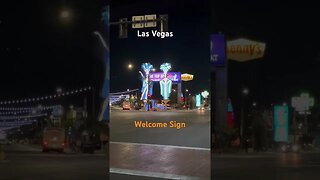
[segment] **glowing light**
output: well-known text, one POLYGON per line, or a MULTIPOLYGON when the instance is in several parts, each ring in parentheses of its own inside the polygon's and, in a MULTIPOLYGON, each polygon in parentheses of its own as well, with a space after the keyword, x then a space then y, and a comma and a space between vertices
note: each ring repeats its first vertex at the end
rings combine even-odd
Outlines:
POLYGON ((242 91, 242 92, 244 95, 248 95, 249 93, 249 89, 248 88, 244 88, 242 91))
POLYGON ((147 75, 148 73, 149 75, 150 70, 153 69, 153 65, 152 65, 149 63, 143 63, 141 67, 147 75))
POLYGON ((167 73, 171 68, 171 64, 169 63, 163 63, 162 65, 161 63, 160 70, 162 70, 166 75, 167 73))
POLYGON ((70 12, 68 10, 64 10, 62 11, 60 16, 65 19, 69 18, 70 16, 70 12))

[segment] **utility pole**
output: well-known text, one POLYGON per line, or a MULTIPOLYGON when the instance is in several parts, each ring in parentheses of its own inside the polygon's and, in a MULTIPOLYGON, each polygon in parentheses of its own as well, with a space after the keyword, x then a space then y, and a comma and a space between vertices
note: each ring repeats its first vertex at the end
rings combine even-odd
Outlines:
POLYGON ((93 86, 92 91, 92 113, 93 121, 96 121, 97 120, 95 114, 95 89, 93 86))

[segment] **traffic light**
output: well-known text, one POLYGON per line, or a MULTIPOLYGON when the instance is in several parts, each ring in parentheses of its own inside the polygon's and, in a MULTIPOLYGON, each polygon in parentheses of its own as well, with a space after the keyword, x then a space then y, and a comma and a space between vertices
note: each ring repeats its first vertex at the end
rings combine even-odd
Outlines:
POLYGON ((168 15, 166 14, 161 15, 159 16, 160 20, 160 31, 163 32, 169 31, 168 30, 168 15))
POLYGON ((119 25, 119 38, 126 38, 128 37, 127 18, 123 18, 119 19, 120 24, 119 25))

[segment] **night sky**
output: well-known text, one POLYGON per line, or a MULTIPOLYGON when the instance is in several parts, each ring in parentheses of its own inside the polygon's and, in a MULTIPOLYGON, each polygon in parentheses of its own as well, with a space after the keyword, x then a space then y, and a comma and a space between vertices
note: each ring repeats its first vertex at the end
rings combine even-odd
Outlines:
POLYGON ((0 71, 1 91, 0 100, 9 100, 26 97, 34 97, 51 94, 55 93, 56 87, 61 87, 65 90, 75 89, 91 85, 96 86, 99 75, 99 56, 94 49, 99 42, 93 34, 93 31, 102 29, 101 17, 102 7, 106 5, 106 1, 100 0, 95 0, 41 1, 2 1, 0 7, 0 71), (70 19, 65 19, 61 18, 61 11, 65 9, 70 12, 70 19))

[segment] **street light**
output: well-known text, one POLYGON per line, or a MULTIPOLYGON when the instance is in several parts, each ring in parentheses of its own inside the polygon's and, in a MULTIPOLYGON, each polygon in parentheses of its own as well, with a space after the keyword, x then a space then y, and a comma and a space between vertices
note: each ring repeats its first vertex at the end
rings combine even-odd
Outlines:
POLYGON ((130 64, 128 64, 128 68, 130 71, 133 67, 133 66, 130 62, 130 64))
POLYGON ((57 94, 61 94, 62 93, 62 89, 63 88, 60 87, 56 88, 56 92, 57 94))
POLYGON ((249 93, 249 89, 248 88, 244 88, 242 91, 243 96, 244 95, 248 95, 249 93))
POLYGON ((184 91, 189 92, 189 90, 187 89, 184 91))
POLYGON ((257 105, 256 101, 255 103, 254 101, 252 105, 254 106, 252 107, 254 107, 258 106, 257 105))
POLYGON ((66 10, 61 11, 61 15, 60 13, 61 18, 62 18, 66 19, 70 17, 70 12, 69 11, 65 9, 66 10))
POLYGON ((156 70, 157 69, 153 68, 152 71, 155 72, 156 70))

